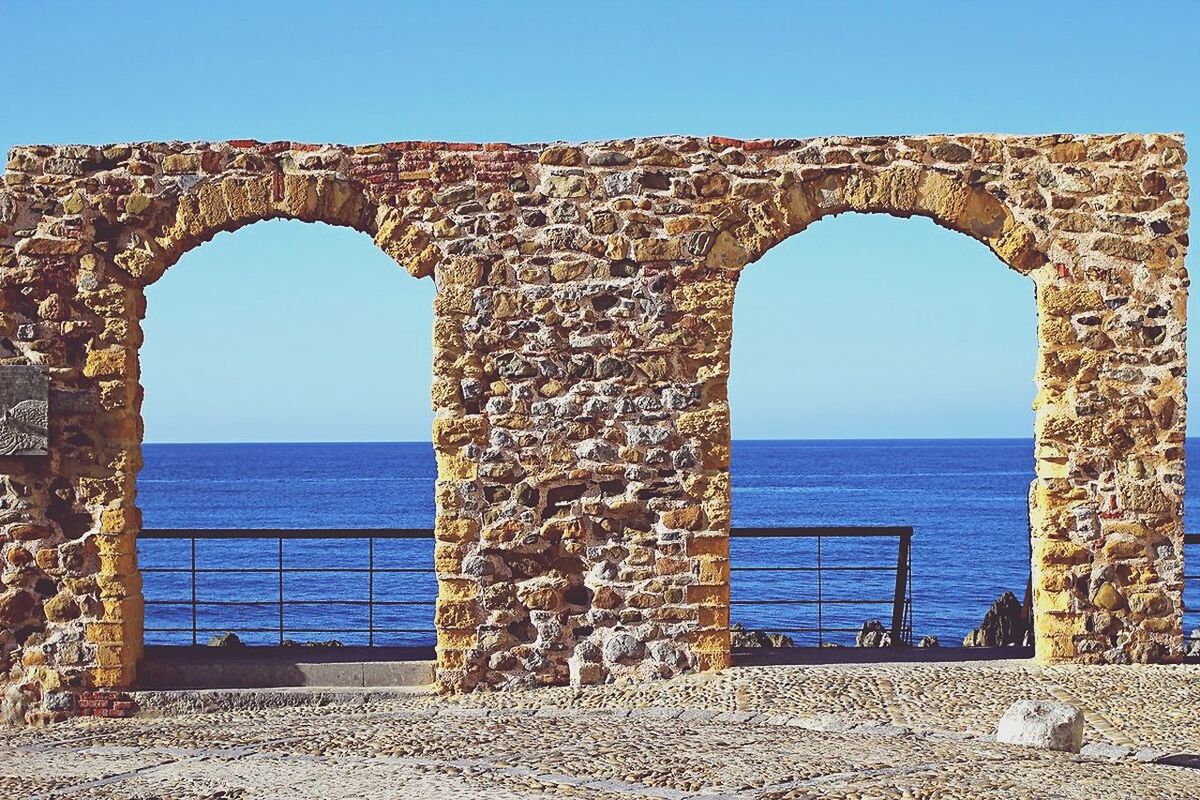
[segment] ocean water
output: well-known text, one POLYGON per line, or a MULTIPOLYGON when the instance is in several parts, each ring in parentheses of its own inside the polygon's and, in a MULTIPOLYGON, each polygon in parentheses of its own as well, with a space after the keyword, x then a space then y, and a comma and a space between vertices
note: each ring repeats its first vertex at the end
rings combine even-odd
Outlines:
MULTIPOLYGON (((944 645, 958 644, 1002 591, 1023 595, 1028 578, 1027 490, 1034 474, 1030 440, 970 440, 736 441, 732 451, 734 527, 902 525, 914 527, 912 558, 912 616, 915 636, 936 635, 944 645)), ((213 633, 232 630, 249 643, 278 644, 282 587, 284 636, 289 640, 368 643, 367 628, 375 628, 374 644, 427 644, 432 642, 432 549, 430 541, 375 541, 374 567, 398 571, 377 573, 372 584, 366 571, 372 557, 366 540, 285 542, 281 553, 276 540, 204 540, 197 542, 141 539, 138 554, 145 578, 147 642, 166 644, 190 643, 192 581, 186 573, 157 571, 197 567, 195 620, 202 644, 213 633), (281 560, 288 571, 281 582, 274 569, 281 560), (377 602, 371 619, 366 599, 377 602), (154 628, 187 628, 185 634, 154 628), (229 573, 232 564, 249 572, 229 573)), ((138 494, 146 528, 431 528, 435 463, 428 443, 146 444, 138 494)), ((733 620, 752 628, 789 631, 802 644, 816 644, 815 626, 830 629, 821 639, 846 643, 865 618, 889 620, 894 574, 886 570, 826 569, 819 578, 811 570, 769 571, 762 567, 809 567, 816 563, 817 543, 810 539, 735 539, 732 544, 733 620), (813 599, 823 599, 820 618, 813 599)), ((824 567, 895 567, 896 551, 893 539, 822 539, 820 557, 824 567)), ((1188 593, 1188 607, 1200 607, 1200 596, 1188 593)), ((1200 453, 1188 442, 1189 462, 1200 453)), ((1198 500, 1189 486, 1188 508, 1198 500)))

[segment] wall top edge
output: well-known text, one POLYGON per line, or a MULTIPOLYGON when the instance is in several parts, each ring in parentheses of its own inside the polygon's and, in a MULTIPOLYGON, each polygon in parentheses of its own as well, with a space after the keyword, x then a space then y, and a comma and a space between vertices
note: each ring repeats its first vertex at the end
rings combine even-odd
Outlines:
POLYGON ((1130 132, 1023 134, 976 132, 913 134, 883 134, 876 136, 852 136, 838 135, 807 137, 741 138, 716 135, 705 136, 668 134, 642 137, 573 141, 562 140, 518 143, 498 142, 467 142, 436 140, 405 140, 357 144, 286 140, 264 141, 255 139, 193 140, 150 140, 102 143, 41 143, 14 145, 9 154, 40 149, 106 149, 116 147, 137 147, 163 150, 230 148, 289 150, 336 149, 355 151, 373 148, 466 150, 508 149, 540 151, 550 147, 628 147, 643 143, 700 143, 706 146, 747 147, 754 149, 789 149, 812 144, 879 144, 890 142, 968 139, 987 139, 1001 142, 1043 146, 1072 141, 1109 141, 1129 138, 1185 140, 1184 132, 1130 132))

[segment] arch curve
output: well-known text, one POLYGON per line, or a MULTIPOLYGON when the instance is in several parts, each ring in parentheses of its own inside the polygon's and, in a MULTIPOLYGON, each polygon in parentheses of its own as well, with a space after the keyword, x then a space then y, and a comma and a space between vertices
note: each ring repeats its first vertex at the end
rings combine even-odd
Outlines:
POLYGON ((286 219, 348 227, 371 236, 377 245, 415 277, 431 277, 442 256, 431 235, 401 207, 375 201, 362 186, 337 174, 282 173, 219 177, 194 185, 191 190, 153 211, 144 229, 132 231, 126 248, 114 256, 115 263, 143 287, 156 282, 183 254, 224 232, 232 232, 259 221, 286 219))
POLYGON ((957 175, 913 164, 879 169, 844 167, 821 169, 806 168, 779 173, 769 191, 750 195, 744 216, 732 215, 730 223, 718 234, 708 258, 709 265, 737 269, 759 260, 768 250, 822 218, 848 212, 883 213, 899 217, 923 216, 944 227, 964 234, 986 245, 1009 267, 1025 275, 1047 262, 1033 231, 1017 219, 1007 204, 986 189, 970 184, 957 175))

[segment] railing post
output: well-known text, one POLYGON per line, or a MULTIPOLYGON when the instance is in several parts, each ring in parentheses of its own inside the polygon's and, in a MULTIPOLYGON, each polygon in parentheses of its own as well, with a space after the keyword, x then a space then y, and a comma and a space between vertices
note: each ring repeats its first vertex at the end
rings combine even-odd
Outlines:
POLYGON ((196 646, 198 642, 197 619, 197 538, 193 536, 190 541, 191 547, 191 630, 192 645, 196 646))
POLYGON ((368 646, 374 647, 374 619, 375 615, 374 588, 375 567, 374 548, 374 537, 369 537, 368 542, 369 555, 368 576, 369 583, 368 592, 368 646))
POLYGON ((818 646, 824 646, 823 637, 824 630, 823 613, 823 574, 822 551, 822 538, 819 533, 816 537, 817 553, 817 620, 818 646))
POLYGON ((279 567, 278 578, 279 609, 278 613, 279 625, 279 643, 281 647, 284 642, 284 560, 283 555, 284 541, 282 535, 278 539, 278 563, 279 567))
POLYGON ((901 647, 904 621, 904 613, 907 591, 912 528, 901 532, 898 541, 896 576, 893 603, 891 633, 892 647, 901 647))

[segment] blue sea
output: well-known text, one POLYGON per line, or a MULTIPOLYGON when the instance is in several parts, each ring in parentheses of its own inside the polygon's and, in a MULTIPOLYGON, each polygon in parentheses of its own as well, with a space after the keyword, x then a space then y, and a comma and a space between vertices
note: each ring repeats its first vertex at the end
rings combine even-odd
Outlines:
MULTIPOLYGON (((735 441, 732 451, 734 527, 827 526, 912 526, 912 616, 914 636, 936 635, 944 646, 958 644, 1004 590, 1023 598, 1028 578, 1027 490, 1034 475, 1030 440, 930 440, 735 441)), ((201 644, 216 632, 235 631, 246 643, 269 644, 336 640, 345 644, 414 645, 432 644, 432 542, 427 540, 302 540, 279 543, 274 539, 199 540, 159 540, 143 537, 138 548, 145 579, 147 643, 191 644, 193 621, 201 644), (197 570, 195 585, 188 573, 194 559, 197 570), (281 581, 276 569, 281 560, 286 571, 281 581)), ((428 443, 301 443, 293 444, 148 444, 138 485, 145 529, 430 528, 433 521, 434 457, 428 443)), ((890 619, 894 579, 891 569, 897 560, 895 539, 821 539, 821 575, 805 569, 772 572, 764 567, 812 567, 819 556, 815 539, 735 539, 732 544, 733 620, 755 629, 790 631, 797 643, 849 642, 865 618, 890 619)), ((1200 596, 1188 595, 1188 607, 1200 607, 1200 596)), ((1189 462, 1200 453, 1188 442, 1189 462)), ((1188 487, 1188 508, 1197 501, 1188 487)))

